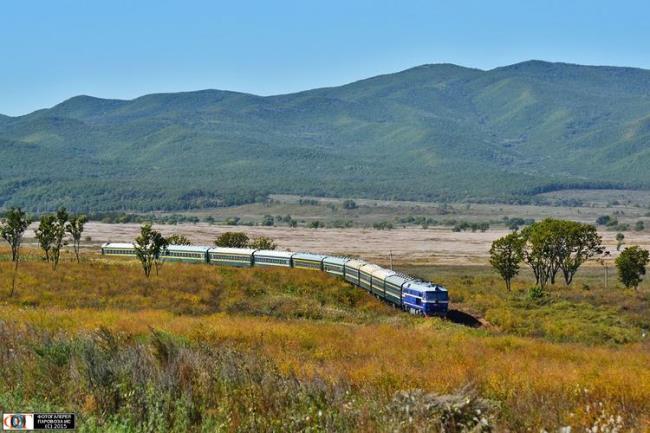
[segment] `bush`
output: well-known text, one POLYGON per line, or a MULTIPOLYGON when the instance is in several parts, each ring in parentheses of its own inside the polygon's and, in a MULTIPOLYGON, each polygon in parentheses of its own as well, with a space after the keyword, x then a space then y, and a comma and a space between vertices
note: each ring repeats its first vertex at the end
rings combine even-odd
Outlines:
POLYGON ((221 235, 215 240, 215 245, 219 247, 244 248, 248 246, 249 238, 245 233, 241 232, 226 232, 221 235))
POLYGON ((373 228, 376 230, 392 230, 393 228, 393 224, 387 221, 383 221, 379 222, 373 223, 373 228))
POLYGON ((608 225, 611 219, 612 218, 608 215, 600 215, 596 220, 596 224, 599 225, 604 225, 602 226, 608 225))
POLYGON ((230 218, 226 218, 225 223, 227 225, 232 225, 234 226, 239 225, 240 221, 240 218, 238 217, 228 217, 230 218))
POLYGON ((546 293, 544 289, 538 286, 537 286, 530 288, 528 292, 528 296, 530 300, 536 301, 544 299, 546 297, 546 293))
POLYGON ((249 248, 264 250, 275 250, 277 246, 271 238, 263 236, 254 239, 248 244, 249 248))

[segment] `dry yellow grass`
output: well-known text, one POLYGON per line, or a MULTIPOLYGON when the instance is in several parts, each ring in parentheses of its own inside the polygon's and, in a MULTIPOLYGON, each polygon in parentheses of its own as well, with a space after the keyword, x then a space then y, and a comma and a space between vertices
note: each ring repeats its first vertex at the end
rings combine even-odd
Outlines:
POLYGON ((401 389, 419 388, 440 393, 449 392, 467 383, 474 384, 482 396, 502 402, 504 422, 513 427, 522 428, 556 425, 588 426, 595 414, 586 412, 587 405, 603 405, 611 415, 620 415, 633 425, 641 426, 650 423, 650 355, 646 346, 630 345, 618 348, 549 343, 538 340, 507 336, 491 336, 479 331, 470 331, 436 320, 429 320, 398 324, 343 324, 251 317, 235 317, 224 314, 196 317, 181 316, 158 310, 141 311, 37 308, 0 307, 2 317, 44 329, 77 333, 96 329, 101 326, 129 335, 146 336, 152 328, 187 337, 193 341, 208 345, 227 343, 244 350, 253 347, 268 355, 284 372, 292 371, 307 377, 317 376, 332 381, 344 379, 361 388, 372 388, 381 393, 391 393, 401 389))

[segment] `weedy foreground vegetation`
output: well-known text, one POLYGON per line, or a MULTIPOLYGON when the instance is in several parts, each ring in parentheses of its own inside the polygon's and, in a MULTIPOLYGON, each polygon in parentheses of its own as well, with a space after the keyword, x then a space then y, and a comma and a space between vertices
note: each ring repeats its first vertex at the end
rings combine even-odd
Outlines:
POLYGON ((402 314, 347 283, 318 272, 277 269, 241 269, 169 263, 147 280, 138 262, 85 255, 78 265, 68 253, 56 271, 34 251, 24 250, 14 295, 9 297, 13 268, 5 249, 0 262, 0 375, 0 410, 76 411, 80 416, 82 432, 320 431, 367 432, 555 431, 570 425, 576 431, 647 431, 650 427, 650 345, 643 335, 650 328, 647 315, 650 300, 645 285, 637 292, 616 288, 604 289, 598 269, 586 269, 572 289, 551 288, 544 299, 531 298, 527 289, 535 281, 528 276, 514 280, 511 293, 487 267, 420 267, 407 270, 450 286, 454 305, 483 319, 485 326, 473 328, 437 319, 421 319, 402 314))

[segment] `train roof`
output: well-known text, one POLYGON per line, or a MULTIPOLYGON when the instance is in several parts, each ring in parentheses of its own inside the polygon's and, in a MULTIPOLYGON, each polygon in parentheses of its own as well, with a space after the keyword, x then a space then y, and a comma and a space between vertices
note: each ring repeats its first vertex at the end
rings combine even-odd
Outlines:
POLYGON ((210 248, 210 247, 203 246, 185 245, 168 245, 167 248, 168 251, 192 252, 203 252, 203 253, 207 252, 210 248))
POLYGON ((355 259, 351 259, 353 260, 350 260, 345 263, 346 267, 348 267, 354 269, 358 269, 365 265, 369 263, 362 260, 355 259))
POLYGON ((102 248, 121 248, 119 249, 126 248, 134 248, 134 245, 131 243, 106 243, 102 245, 102 248))
POLYGON ((404 284, 405 283, 416 280, 416 279, 405 274, 397 273, 394 274, 386 277, 386 281, 387 281, 400 286, 404 284))
POLYGON ((263 256, 267 257, 284 258, 291 258, 295 253, 287 251, 265 250, 258 250, 254 252, 254 256, 263 256))
POLYGON ((379 269, 374 270, 371 274, 372 276, 376 278, 380 278, 384 279, 388 277, 396 274, 396 272, 392 270, 380 267, 379 268, 379 269))
POLYGON ((220 247, 209 248, 208 253, 234 254, 247 255, 252 255, 256 251, 255 249, 245 248, 220 247))
POLYGON ((328 263, 342 265, 346 264, 346 262, 350 261, 350 259, 345 257, 331 256, 326 256, 324 259, 324 263, 328 263))
POLYGON ((360 269, 361 271, 371 275, 376 271, 382 269, 381 267, 375 264, 370 263, 366 265, 365 265, 360 269))
POLYGON ((447 291, 447 289, 440 285, 420 280, 412 281, 406 283, 405 288, 411 288, 422 291, 447 291))
POLYGON ((294 260, 295 259, 300 259, 317 261, 321 261, 325 259, 326 257, 327 256, 323 255, 308 253, 304 253, 298 252, 293 255, 294 260))

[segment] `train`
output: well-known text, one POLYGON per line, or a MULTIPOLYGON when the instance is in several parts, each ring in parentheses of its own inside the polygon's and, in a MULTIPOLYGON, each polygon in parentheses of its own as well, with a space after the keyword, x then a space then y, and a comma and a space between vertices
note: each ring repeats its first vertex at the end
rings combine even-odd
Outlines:
MULTIPOLYGON (((367 291, 371 294, 395 307, 415 315, 445 317, 448 311, 449 301, 448 291, 444 286, 421 280, 359 259, 310 253, 258 249, 177 245, 168 245, 162 253, 160 261, 176 261, 214 265, 242 267, 275 267, 318 270, 343 279, 348 282, 367 291)), ((136 257, 135 245, 129 243, 106 243, 101 246, 101 254, 109 256, 136 257)))

